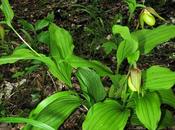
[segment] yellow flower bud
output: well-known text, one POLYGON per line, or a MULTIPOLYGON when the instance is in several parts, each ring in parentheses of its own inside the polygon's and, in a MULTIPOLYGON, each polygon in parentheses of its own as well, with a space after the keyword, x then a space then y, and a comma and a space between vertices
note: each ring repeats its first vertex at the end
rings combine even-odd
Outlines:
POLYGON ((143 20, 147 25, 151 26, 155 25, 156 20, 155 19, 155 18, 148 10, 144 9, 144 10, 141 15, 142 15, 143 20))
POLYGON ((141 72, 138 68, 134 68, 130 70, 130 75, 128 79, 128 84, 129 88, 133 91, 135 91, 139 92, 140 91, 141 81, 141 72))

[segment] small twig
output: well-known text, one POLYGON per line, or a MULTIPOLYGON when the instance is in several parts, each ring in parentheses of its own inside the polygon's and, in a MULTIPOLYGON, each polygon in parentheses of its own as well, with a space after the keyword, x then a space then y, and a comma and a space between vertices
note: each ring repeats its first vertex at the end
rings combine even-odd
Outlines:
POLYGON ((56 84, 51 75, 49 71, 47 71, 48 76, 50 77, 53 84, 54 89, 57 90, 57 88, 56 84))

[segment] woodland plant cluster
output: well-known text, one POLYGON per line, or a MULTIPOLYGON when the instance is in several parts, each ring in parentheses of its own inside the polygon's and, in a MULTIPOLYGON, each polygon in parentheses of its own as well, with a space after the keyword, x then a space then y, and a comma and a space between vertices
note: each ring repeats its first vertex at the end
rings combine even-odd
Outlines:
POLYGON ((24 20, 19 21, 24 26, 21 30, 27 37, 27 43, 24 39, 14 28, 12 22, 14 15, 8 0, 1 0, 1 10, 4 15, 4 19, 1 23, 0 30, 0 36, 3 43, 4 39, 4 26, 7 26, 22 40, 23 44, 15 48, 11 55, 0 57, 0 65, 14 63, 20 60, 24 60, 39 61, 38 64, 47 66, 49 73, 63 83, 69 87, 69 91, 56 92, 39 103, 36 108, 32 110, 28 118, 18 117, 1 117, 0 122, 17 123, 25 123, 24 130, 57 130, 71 114, 73 112, 81 106, 88 110, 87 114, 82 125, 82 130, 124 130, 128 125, 142 126, 150 130, 163 129, 174 125, 174 120, 172 112, 166 108, 162 108, 161 105, 165 104, 170 107, 175 108, 175 96, 172 90, 172 88, 175 83, 175 73, 169 69, 158 65, 152 66, 144 70, 137 67, 137 61, 141 55, 146 55, 152 51, 157 46, 175 37, 175 25, 166 24, 150 29, 144 29, 144 23, 152 27, 156 23, 154 15, 155 16, 165 21, 153 8, 147 7, 143 4, 137 4, 135 0, 128 0, 124 1, 128 4, 131 19, 137 7, 143 8, 139 18, 142 29, 136 30, 131 32, 127 26, 117 25, 112 25, 112 31, 113 37, 120 37, 119 44, 112 40, 111 40, 103 45, 107 53, 111 53, 112 49, 116 51, 116 70, 111 72, 111 69, 99 61, 93 60, 86 60, 74 54, 74 46, 72 37, 69 32, 53 23, 54 16, 51 12, 46 18, 38 21, 33 25, 24 20), (31 46, 33 42, 38 43, 44 43, 49 46, 49 55, 41 54, 34 50, 31 46), (73 73, 79 81, 81 92, 76 92, 72 87, 71 77, 73 73), (108 77, 112 82, 111 87, 107 90, 102 83, 101 77, 108 77), (129 65, 127 73, 123 72, 121 67, 125 59, 129 65), (33 38, 28 31, 32 31, 36 36, 33 38), (42 33, 37 34, 38 29, 42 33))

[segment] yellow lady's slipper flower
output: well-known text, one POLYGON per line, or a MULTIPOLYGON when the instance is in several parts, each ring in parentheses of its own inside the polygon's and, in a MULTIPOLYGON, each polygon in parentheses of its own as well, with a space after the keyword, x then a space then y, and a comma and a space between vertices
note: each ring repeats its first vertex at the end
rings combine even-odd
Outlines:
POLYGON ((130 75, 128 79, 128 84, 129 88, 133 91, 135 91, 139 92, 140 91, 141 81, 141 70, 138 69, 138 68, 134 68, 130 70, 130 75))
POLYGON ((144 10, 142 15, 144 15, 142 17, 144 22, 148 25, 150 26, 154 26, 156 21, 154 16, 148 11, 146 9, 144 10))

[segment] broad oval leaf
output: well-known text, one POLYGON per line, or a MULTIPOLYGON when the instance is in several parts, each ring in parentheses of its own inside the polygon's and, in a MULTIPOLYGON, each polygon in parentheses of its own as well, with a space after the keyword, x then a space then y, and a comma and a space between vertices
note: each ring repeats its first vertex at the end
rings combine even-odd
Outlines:
POLYGON ((43 31, 37 35, 37 40, 42 43, 44 43, 48 45, 50 44, 50 36, 48 31, 43 31))
POLYGON ((48 26, 50 22, 48 20, 44 19, 40 20, 38 20, 35 24, 35 30, 37 31, 42 29, 48 26))
POLYGON ((2 117, 4 118, 0 118, 0 122, 13 123, 26 123, 34 126, 41 129, 42 130, 57 130, 48 125, 42 122, 40 122, 32 119, 17 117, 2 117))
MULTIPOLYGON (((73 111, 80 106, 81 101, 79 97, 76 93, 70 91, 67 91, 63 92, 58 92, 52 95, 44 100, 40 103, 39 104, 31 113, 29 118, 32 119, 42 122, 49 125, 50 126, 56 129, 58 129, 60 125, 64 122, 64 120, 68 118, 73 111)), ((41 130, 37 128, 32 126, 27 125, 26 128, 26 130, 41 130)))
POLYGON ((120 34, 123 39, 131 39, 131 37, 129 29, 127 26, 115 25, 114 24, 112 28, 112 32, 115 36, 115 34, 120 34))
POLYGON ((159 96, 155 93, 147 93, 149 94, 145 94, 144 97, 139 97, 138 100, 136 104, 136 112, 138 119, 139 117, 140 122, 142 122, 147 129, 152 130, 156 130, 157 127, 161 116, 160 101, 159 96))
POLYGON ((144 79, 145 80, 143 86, 146 89, 154 90, 169 89, 175 84, 175 72, 172 71, 167 68, 158 66, 153 66, 148 69, 146 71, 144 79))
POLYGON ((117 56, 117 61, 119 65, 120 65, 125 58, 129 57, 136 52, 138 47, 138 43, 136 41, 129 39, 131 40, 125 40, 121 42, 118 48, 116 58, 117 56))
POLYGON ((120 34, 124 40, 120 43, 118 47, 116 56, 117 58, 118 67, 119 67, 123 60, 134 53, 135 52, 137 51, 138 47, 138 42, 136 41, 132 38, 128 27, 119 25, 114 25, 112 28, 113 35, 114 34, 120 34))
POLYGON ((59 27, 52 23, 52 25, 51 23, 49 27, 50 41, 50 51, 52 56, 55 60, 57 63, 57 65, 60 61, 60 60, 64 59, 69 56, 72 55, 74 46, 73 43, 72 37, 71 36, 69 32, 64 29, 59 27))
POLYGON ((102 103, 98 103, 93 106, 88 112, 87 116, 83 124, 83 130, 123 130, 127 122, 128 118, 130 114, 130 111, 126 109, 122 109, 120 104, 113 100, 106 100, 106 101, 102 103))
POLYGON ((115 51, 117 49, 117 45, 113 42, 112 41, 108 41, 108 42, 103 43, 102 47, 103 47, 106 54, 107 56, 110 52, 111 54, 111 52, 114 48, 115 51))
POLYGON ((52 57, 56 63, 59 70, 61 74, 67 82, 66 82, 70 87, 71 85, 71 80, 72 66, 68 63, 63 61, 73 53, 73 49, 74 47, 72 38, 69 32, 64 29, 59 27, 52 23, 49 27, 49 34, 50 42, 49 40, 50 48, 50 52, 52 57))
POLYGON ((87 68, 79 68, 77 73, 76 75, 79 81, 81 86, 81 91, 82 89, 83 93, 88 94, 90 98, 96 102, 102 101, 105 98, 106 94, 104 87, 101 81, 100 76, 96 74, 96 72, 87 68))
POLYGON ((159 90, 157 91, 159 96, 160 96, 161 102, 164 104, 166 104, 174 108, 175 108, 175 95, 172 89, 169 89, 165 90, 159 90))
POLYGON ((137 51, 135 52, 129 56, 127 58, 128 62, 130 65, 135 63, 139 60, 140 52, 141 51, 137 51))
POLYGON ((151 30, 147 29, 140 30, 132 33, 132 36, 138 41, 139 45, 139 49, 141 52, 142 53, 146 54, 150 52, 152 49, 158 45, 159 45, 175 37, 175 25, 163 25, 161 26, 160 26, 151 30))

